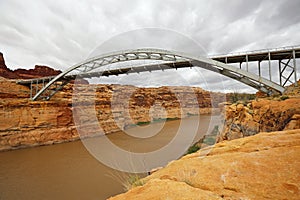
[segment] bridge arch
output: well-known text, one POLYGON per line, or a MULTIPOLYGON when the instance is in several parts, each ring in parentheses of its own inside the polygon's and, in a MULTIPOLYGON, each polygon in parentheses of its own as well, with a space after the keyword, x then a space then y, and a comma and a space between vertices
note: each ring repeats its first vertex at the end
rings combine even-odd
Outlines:
MULTIPOLYGON (((143 49, 125 50, 101 55, 88 59, 69 68, 60 74, 54 77, 36 93, 32 100, 38 100, 49 88, 49 87, 59 81, 62 82, 61 86, 50 93, 46 98, 48 100, 60 89, 71 80, 74 80, 77 76, 86 77, 96 76, 96 74, 91 72, 99 68, 115 63, 119 63, 134 60, 157 60, 162 61, 162 64, 168 64, 171 68, 194 67, 198 67, 206 69, 223 75, 239 81, 258 90, 271 94, 275 91, 281 93, 283 93, 285 89, 276 83, 255 74, 223 63, 209 58, 188 55, 184 53, 166 50, 150 48, 143 49)), ((153 70, 161 70, 162 68, 157 65, 156 67, 140 66, 132 66, 129 68, 125 68, 115 69, 114 71, 104 70, 98 72, 97 76, 104 74, 108 76, 111 75, 126 74, 130 69, 137 72, 153 70)))

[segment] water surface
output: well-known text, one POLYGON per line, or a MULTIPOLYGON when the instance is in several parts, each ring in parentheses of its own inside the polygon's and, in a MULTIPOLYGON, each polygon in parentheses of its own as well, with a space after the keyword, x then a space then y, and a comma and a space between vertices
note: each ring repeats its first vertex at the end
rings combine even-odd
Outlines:
MULTIPOLYGON (((16 150, 12 151, 0 152, 0 199, 10 200, 21 199, 63 199, 105 199, 124 191, 124 186, 129 174, 112 169, 104 165, 92 156, 86 149, 80 140, 74 142, 16 150)), ((126 150, 136 152, 146 152, 155 150, 160 148, 167 144, 174 136, 180 124, 180 120, 166 122, 161 131, 157 134, 146 139, 141 138, 131 137, 121 132, 113 133, 108 136, 113 143, 126 150)), ((207 132, 211 117, 209 115, 202 116, 195 141, 201 138, 207 132)), ((140 128, 134 128, 130 129, 131 134, 135 134, 135 129, 137 135, 143 134, 147 135, 147 131, 157 128, 160 124, 154 124, 143 127, 142 134, 140 128)), ((213 117, 211 128, 220 121, 217 117, 213 117)), ((190 131, 191 127, 187 124, 184 128, 185 131, 190 131)), ((199 118, 191 117, 184 120, 196 120, 199 118)))

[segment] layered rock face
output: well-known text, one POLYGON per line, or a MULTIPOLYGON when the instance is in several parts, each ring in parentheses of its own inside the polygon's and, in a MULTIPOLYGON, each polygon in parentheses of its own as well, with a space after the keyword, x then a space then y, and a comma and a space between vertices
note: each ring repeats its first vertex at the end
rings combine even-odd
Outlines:
POLYGON ((300 129, 297 130, 263 133, 248 137, 234 140, 221 142, 212 147, 207 147, 193 154, 188 155, 176 161, 172 161, 166 167, 139 181, 141 186, 134 187, 126 193, 110 198, 110 200, 165 199, 223 199, 231 200, 250 199, 283 199, 296 200, 300 199, 300 170, 299 166, 300 162, 300 129))
POLYGON ((41 145, 56 143, 73 140, 78 138, 71 116, 71 108, 67 100, 60 100, 45 102, 33 102, 29 100, 29 89, 24 86, 16 84, 14 81, 10 81, 2 78, 0 81, 0 127, 0 150, 12 149, 16 148, 41 145))
POLYGON ((151 121, 158 121, 162 119, 174 119, 181 118, 196 114, 205 114, 218 110, 217 105, 224 100, 222 94, 216 93, 210 93, 199 88, 183 87, 138 88, 133 86, 109 85, 94 85, 78 84, 74 89, 72 84, 67 85, 64 90, 58 93, 49 101, 39 101, 33 102, 29 100, 29 89, 6 79, 0 79, 0 94, 1 98, 0 103, 0 150, 57 143, 79 139, 78 129, 81 137, 88 137, 102 134, 106 134, 126 129, 133 125, 137 125, 151 121), (98 124, 103 129, 99 132, 98 124))
POLYGON ((205 91, 200 88, 182 87, 170 87, 148 88, 138 88, 133 86, 111 85, 110 86, 104 85, 87 86, 84 85, 76 87, 73 98, 73 112, 75 113, 77 121, 84 121, 88 124, 92 124, 90 130, 95 130, 92 125, 96 121, 90 117, 96 115, 99 122, 105 133, 113 132, 126 129, 132 125, 153 121, 158 121, 162 119, 180 119, 192 115, 207 114, 219 111, 216 105, 224 100, 224 95, 219 93, 212 93, 205 91))
POLYGON ((248 136, 256 134, 260 132, 265 132, 287 130, 300 128, 300 120, 299 116, 300 112, 300 98, 294 97, 289 98, 291 99, 281 100, 272 100, 264 99, 256 100, 252 101, 246 105, 240 103, 229 105, 223 107, 225 116, 224 117, 224 129, 219 138, 219 141, 226 140, 230 140, 248 136))
POLYGON ((37 78, 47 76, 53 76, 57 75, 62 72, 61 71, 52 69, 52 68, 45 66, 36 65, 34 69, 30 69, 28 70, 24 69, 10 70, 5 64, 4 58, 2 53, 0 51, 0 76, 5 78, 12 79, 26 79, 37 78))

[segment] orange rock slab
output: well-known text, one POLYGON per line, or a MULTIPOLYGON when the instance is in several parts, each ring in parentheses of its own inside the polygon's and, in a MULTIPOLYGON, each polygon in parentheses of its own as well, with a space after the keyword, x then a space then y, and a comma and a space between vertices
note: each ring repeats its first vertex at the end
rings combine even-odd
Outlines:
POLYGON ((250 199, 260 200, 269 199, 283 199, 296 200, 300 199, 300 129, 295 130, 264 133, 260 133, 256 135, 230 141, 224 141, 212 147, 208 147, 197 152, 186 156, 170 163, 164 168, 141 180, 145 183, 143 186, 136 187, 124 194, 111 198, 111 200, 136 199, 223 199, 231 200, 250 199))

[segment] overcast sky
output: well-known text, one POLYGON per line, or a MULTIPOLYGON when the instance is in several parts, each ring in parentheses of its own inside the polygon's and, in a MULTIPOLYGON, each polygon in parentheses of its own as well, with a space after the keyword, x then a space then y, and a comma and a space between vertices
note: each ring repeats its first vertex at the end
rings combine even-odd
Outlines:
MULTIPOLYGON (((196 42, 200 46, 201 55, 210 55, 277 47, 300 45, 300 0, 254 0, 250 1, 240 0, 210 0, 205 1, 197 0, 192 1, 177 0, 86 0, 82 1, 66 0, 53 1, 49 0, 0 0, 0 50, 4 55, 8 67, 13 69, 20 68, 32 68, 37 64, 47 65, 57 69, 63 70, 87 58, 94 53, 96 48, 106 43, 113 38, 131 31, 146 28, 157 28, 174 32, 187 37, 196 42)), ((211 88, 247 91, 253 91, 243 85, 225 78, 194 69, 179 72, 190 84, 202 86, 209 84, 211 88), (222 80, 222 88, 218 85, 222 80)), ((174 85, 179 84, 180 79, 174 78, 174 74, 171 72, 154 76, 148 80, 154 85, 160 81, 174 85)), ((178 50, 186 51, 190 45, 183 42, 177 45, 178 50)), ((123 77, 116 79, 112 79, 109 81, 122 83, 123 77)), ((137 80, 138 76, 125 81, 137 80)), ((144 81, 137 81, 137 84, 144 81)))

